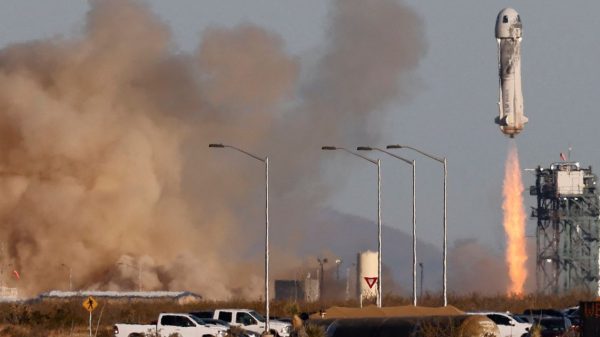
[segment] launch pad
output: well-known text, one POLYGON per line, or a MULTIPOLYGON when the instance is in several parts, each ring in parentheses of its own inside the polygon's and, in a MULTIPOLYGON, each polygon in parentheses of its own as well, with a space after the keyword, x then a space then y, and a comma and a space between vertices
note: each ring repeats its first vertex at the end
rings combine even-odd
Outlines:
POLYGON ((592 291, 600 295, 599 261, 600 217, 600 205, 599 196, 596 186, 597 178, 590 168, 582 169, 578 162, 562 162, 552 164, 549 169, 539 167, 535 170, 536 178, 535 186, 530 186, 530 195, 537 196, 537 206, 532 208, 532 218, 537 218, 536 235, 536 283, 538 292, 550 294, 561 294, 573 290, 592 291))

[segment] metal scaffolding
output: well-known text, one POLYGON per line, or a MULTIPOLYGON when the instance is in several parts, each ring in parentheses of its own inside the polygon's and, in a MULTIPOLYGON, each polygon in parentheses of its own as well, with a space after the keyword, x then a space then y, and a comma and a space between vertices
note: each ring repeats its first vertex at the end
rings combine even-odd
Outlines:
POLYGON ((532 207, 532 217, 537 219, 536 240, 537 248, 536 271, 536 281, 538 293, 558 294, 574 290, 594 291, 600 295, 599 261, 600 215, 600 201, 596 185, 597 177, 592 172, 591 167, 582 170, 578 162, 561 162, 552 164, 549 169, 539 167, 535 170, 536 184, 530 187, 530 194, 537 196, 537 207, 532 207))

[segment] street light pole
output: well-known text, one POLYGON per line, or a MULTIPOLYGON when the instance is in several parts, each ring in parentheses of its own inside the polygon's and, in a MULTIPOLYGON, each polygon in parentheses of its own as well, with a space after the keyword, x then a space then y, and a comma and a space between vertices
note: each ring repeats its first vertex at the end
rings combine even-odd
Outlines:
POLYGON ((381 162, 378 158, 376 162, 377 167, 378 177, 377 181, 378 189, 378 200, 377 204, 378 212, 378 282, 378 288, 377 307, 382 308, 382 227, 381 204, 381 162))
POLYGON ((443 281, 444 287, 443 291, 444 295, 444 306, 447 306, 447 161, 446 157, 443 158, 444 180, 444 201, 443 199, 444 207, 444 226, 443 237, 444 235, 443 242, 443 281))
POLYGON ((323 146, 321 150, 341 150, 372 163, 377 166, 377 196, 377 214, 378 236, 378 267, 377 290, 377 307, 382 308, 382 228, 381 205, 381 163, 380 159, 374 160, 359 154, 342 147, 328 146, 323 146))
POLYGON ((417 251, 416 247, 417 243, 416 232, 416 164, 415 160, 409 160, 382 149, 373 147, 361 146, 356 149, 360 151, 369 151, 373 150, 381 152, 386 154, 412 166, 412 233, 412 247, 413 253, 412 260, 413 264, 412 269, 413 280, 412 284, 413 296, 413 305, 416 306, 417 304, 417 283, 416 279, 417 259, 417 251))
POLYGON ((403 148, 410 149, 423 155, 438 162, 443 164, 444 175, 443 186, 444 191, 443 202, 443 270, 443 298, 444 306, 447 306, 448 303, 447 298, 447 157, 442 158, 429 154, 418 149, 410 146, 396 144, 394 145, 389 145, 385 148, 390 149, 401 149, 403 148))
POLYGON ((269 160, 268 156, 262 158, 258 156, 241 149, 234 146, 215 143, 209 144, 209 148, 229 148, 235 150, 255 159, 264 163, 265 165, 265 259, 265 287, 265 311, 266 315, 265 320, 265 332, 268 334, 270 330, 270 310, 269 303, 270 299, 269 294, 269 226, 269 160))
POLYGON ((265 286, 264 284, 265 292, 265 304, 266 320, 265 329, 267 336, 270 331, 270 312, 269 303, 270 299, 269 292, 269 260, 270 256, 269 247, 269 159, 267 155, 264 159, 265 167, 265 258, 264 256, 265 264, 264 268, 265 272, 265 286))

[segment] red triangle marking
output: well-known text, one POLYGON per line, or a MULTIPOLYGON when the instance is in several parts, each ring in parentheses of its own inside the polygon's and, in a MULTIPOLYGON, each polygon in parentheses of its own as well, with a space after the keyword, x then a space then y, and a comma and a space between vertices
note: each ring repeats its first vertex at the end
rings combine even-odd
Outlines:
POLYGON ((378 277, 364 277, 364 278, 366 282, 370 289, 371 288, 377 283, 378 277))

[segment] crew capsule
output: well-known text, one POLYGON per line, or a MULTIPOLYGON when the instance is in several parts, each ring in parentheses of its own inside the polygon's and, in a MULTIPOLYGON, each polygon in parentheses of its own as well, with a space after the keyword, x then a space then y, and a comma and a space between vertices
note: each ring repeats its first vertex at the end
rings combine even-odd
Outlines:
POLYGON ((494 121, 500 125, 501 131, 512 138, 523 130, 525 124, 529 120, 524 116, 522 91, 521 82, 521 55, 522 25, 520 16, 513 8, 506 8, 501 10, 497 17, 495 29, 495 33, 498 49, 499 89, 499 115, 494 121))

